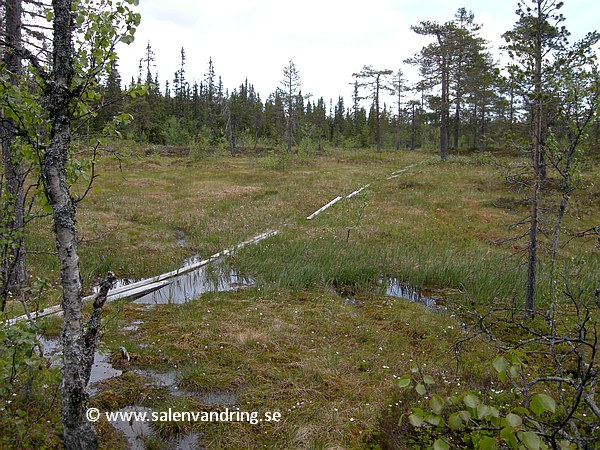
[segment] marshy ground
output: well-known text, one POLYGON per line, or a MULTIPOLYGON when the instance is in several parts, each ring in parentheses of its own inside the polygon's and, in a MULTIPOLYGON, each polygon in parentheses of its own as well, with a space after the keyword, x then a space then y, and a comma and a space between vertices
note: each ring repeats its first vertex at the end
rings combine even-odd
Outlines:
MULTIPOLYGON (((87 199, 78 208, 83 276, 87 290, 110 269, 123 279, 138 279, 172 270, 192 255, 206 257, 272 228, 282 233, 234 254, 222 262, 252 280, 252 285, 233 291, 208 293, 194 301, 149 307, 123 300, 107 305, 102 343, 123 375, 101 382, 90 404, 102 410, 116 410, 133 405, 159 410, 216 410, 234 406, 246 411, 280 411, 282 421, 265 423, 158 423, 144 443, 148 448, 163 448, 173 436, 193 436, 204 448, 363 448, 371 446, 402 446, 388 417, 391 411, 402 411, 396 381, 417 363, 451 392, 474 386, 486 390, 498 388, 490 362, 498 352, 484 340, 467 341, 459 349, 455 344, 465 338, 462 311, 471 301, 483 310, 520 301, 525 284, 523 251, 527 242, 504 240, 522 234, 528 224, 512 227, 527 216, 526 192, 507 182, 505 176, 516 156, 459 155, 442 164, 435 155, 404 151, 352 151, 333 151, 310 159, 236 156, 211 157, 195 161, 185 157, 151 156, 104 157, 98 162, 98 177, 87 199), (387 279, 402 280, 435 296, 444 308, 430 308, 385 294, 387 279), (347 195, 370 182, 370 187, 350 199, 345 198, 309 222, 305 217, 335 197, 347 195), (411 169, 390 180, 388 175, 415 163, 411 169), (132 360, 123 362, 118 348, 126 348, 132 360), (151 374, 167 374, 168 382, 160 383, 151 374)), ((585 183, 572 202, 564 229, 566 237, 599 224, 600 218, 600 174, 591 165, 582 172, 585 183)), ((576 239, 560 251, 571 260, 572 281, 591 296, 600 270, 599 251, 593 239, 576 239)), ((35 222, 28 248, 42 252, 53 249, 49 221, 35 222)), ((104 448, 127 448, 131 444, 108 424, 100 422, 98 428, 104 448)), ((56 283, 53 256, 38 254, 31 260, 31 271, 56 283)), ((58 319, 47 320, 46 334, 57 333, 58 319)), ((58 427, 48 434, 46 443, 58 442, 58 427)), ((58 293, 49 291, 47 303, 55 303, 58 293)), ((551 227, 553 214, 549 206, 546 226, 551 227)))

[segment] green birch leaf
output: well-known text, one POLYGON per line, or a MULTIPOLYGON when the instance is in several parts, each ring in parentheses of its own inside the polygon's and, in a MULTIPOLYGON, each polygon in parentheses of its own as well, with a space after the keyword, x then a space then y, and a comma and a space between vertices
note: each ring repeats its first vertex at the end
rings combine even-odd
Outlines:
POLYGON ((516 435, 514 431, 511 427, 506 427, 501 430, 500 434, 500 438, 507 444, 509 448, 513 450, 517 450, 518 448, 518 441, 516 437, 516 435))
POLYGON ((490 416, 491 416, 491 410, 489 406, 484 404, 481 404, 477 406, 477 417, 479 420, 486 419, 490 416))
POLYGON ((535 433, 531 431, 525 432, 520 432, 516 434, 519 439, 525 446, 529 450, 539 450, 541 447, 541 438, 535 433))
POLYGON ((464 398, 463 400, 466 406, 470 408, 475 408, 480 404, 480 400, 476 395, 472 394, 467 394, 464 398))
POLYGON ((449 450, 450 446, 448 442, 445 438, 438 438, 434 443, 434 447, 433 445, 434 450, 449 450))
POLYGON ((409 420, 411 424, 415 427, 421 427, 423 426, 425 422, 423 416, 420 414, 414 413, 409 416, 409 420))
POLYGON ((522 424, 522 417, 516 414, 510 413, 506 416, 505 420, 508 426, 512 428, 513 429, 519 428, 522 424))
POLYGON ((431 410, 436 414, 440 414, 442 411, 444 407, 445 402, 443 398, 438 395, 433 395, 430 400, 429 403, 431 410))
POLYGON ((531 411, 535 413, 539 417, 545 412, 549 412, 554 413, 556 408, 555 400, 551 397, 545 394, 535 394, 532 398, 530 403, 530 407, 531 411))
POLYGON ((399 379, 398 384, 400 388, 405 388, 411 385, 412 380, 412 376, 407 374, 403 376, 399 379))
POLYGON ((423 378, 424 383, 428 384, 429 385, 435 384, 435 380, 431 376, 427 375, 424 375, 423 378))
POLYGON ((484 437, 478 442, 477 447, 480 450, 489 450, 498 448, 496 441, 496 439, 488 436, 484 437))
POLYGON ((505 373, 509 365, 509 364, 504 357, 501 356, 496 358, 493 362, 493 366, 496 371, 500 374, 505 373))
POLYGON ((442 424, 442 420, 441 416, 434 414, 429 414, 425 417, 425 421, 430 424, 435 426, 439 426, 442 424))
POLYGON ((468 422, 472 417, 470 412, 466 410, 462 410, 457 413, 462 420, 466 422, 468 422))
POLYGON ((451 430, 456 430, 462 427, 463 421, 460 415, 457 411, 456 413, 451 414, 448 419, 448 426, 449 426, 451 430))

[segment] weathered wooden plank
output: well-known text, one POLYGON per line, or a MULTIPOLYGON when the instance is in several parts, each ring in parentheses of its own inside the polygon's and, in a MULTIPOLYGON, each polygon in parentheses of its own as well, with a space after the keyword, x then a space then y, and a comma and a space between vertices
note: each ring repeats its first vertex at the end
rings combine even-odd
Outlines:
MULTIPOLYGON (((233 247, 217 253, 204 260, 198 262, 172 271, 142 280, 110 290, 107 296, 107 301, 112 301, 123 298, 141 296, 161 288, 172 283, 179 276, 194 271, 222 257, 227 256, 249 245, 255 244, 270 237, 280 234, 280 230, 269 230, 240 243, 233 247)), ((55 305, 29 315, 34 320, 62 313, 62 309, 60 305, 55 305)), ((27 314, 4 321, 4 324, 9 326, 22 321, 29 320, 27 314)), ((96 294, 92 294, 83 298, 82 301, 87 302, 91 301, 95 298, 96 294)))
POLYGON ((310 220, 311 220, 318 215, 339 201, 343 199, 340 195, 310 215, 305 219, 310 220))
POLYGON ((345 197, 348 199, 349 199, 357 195, 367 188, 370 187, 371 183, 369 183, 354 191, 345 197))

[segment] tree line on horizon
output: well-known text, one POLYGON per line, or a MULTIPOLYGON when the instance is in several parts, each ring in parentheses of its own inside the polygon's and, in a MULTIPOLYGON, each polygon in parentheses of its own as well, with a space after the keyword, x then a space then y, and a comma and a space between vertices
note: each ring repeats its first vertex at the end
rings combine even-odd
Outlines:
MULTIPOLYGON (((156 69, 156 57, 149 41, 140 62, 137 78, 132 77, 129 85, 144 84, 148 95, 131 98, 125 95, 118 69, 118 61, 114 61, 106 77, 100 81, 101 97, 98 112, 85 130, 86 139, 101 135, 103 129, 118 112, 130 113, 134 120, 120 130, 127 138, 141 143, 202 149, 227 148, 233 153, 240 149, 275 149, 320 150, 323 145, 350 148, 440 148, 443 160, 449 149, 485 149, 502 148, 516 137, 527 139, 531 117, 530 86, 524 86, 511 66, 501 67, 494 60, 472 12, 460 7, 452 20, 445 23, 423 21, 411 28, 415 33, 431 37, 433 41, 403 63, 419 67, 420 80, 412 85, 408 84, 401 68, 395 70, 365 66, 353 76, 353 92, 350 106, 341 95, 335 100, 315 99, 303 94, 300 72, 292 60, 283 70, 281 82, 265 99, 248 79, 230 91, 224 88, 221 76, 217 76, 212 58, 202 81, 189 82, 186 73, 187 58, 183 47, 180 51, 180 64, 172 79, 161 86, 156 69), (392 105, 379 101, 385 92, 387 99, 395 98, 392 105)), ((600 138, 600 127, 596 125, 590 138, 595 149, 600 138)))

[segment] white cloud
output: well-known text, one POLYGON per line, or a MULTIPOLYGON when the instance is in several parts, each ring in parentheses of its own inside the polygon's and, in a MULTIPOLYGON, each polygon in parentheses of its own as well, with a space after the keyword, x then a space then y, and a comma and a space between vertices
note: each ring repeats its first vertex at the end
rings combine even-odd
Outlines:
MULTIPOLYGON (((304 92, 310 92, 327 100, 343 95, 350 101, 352 74, 366 65, 397 70, 406 58, 417 52, 428 40, 410 31, 410 26, 422 20, 450 21, 459 7, 464 6, 475 13, 475 20, 484 25, 482 35, 496 47, 502 43, 500 35, 511 27, 515 20, 516 2, 472 1, 472 7, 459 0, 374 0, 367 2, 360 0, 305 0, 301 2, 286 0, 223 0, 216 2, 199 2, 195 0, 141 0, 139 10, 143 17, 135 41, 129 48, 120 47, 122 76, 128 81, 136 73, 139 61, 149 40, 156 54, 160 82, 163 87, 166 79, 171 80, 179 64, 179 50, 184 46, 187 56, 187 80, 202 80, 207 70, 208 60, 212 57, 217 75, 222 75, 225 87, 232 89, 248 78, 264 99, 278 87, 284 65, 292 58, 301 72, 304 92)), ((568 27, 578 22, 577 17, 585 18, 588 22, 600 13, 600 3, 595 0, 572 0, 580 9, 564 7, 568 27)), ((416 72, 408 67, 405 72, 416 72)))

